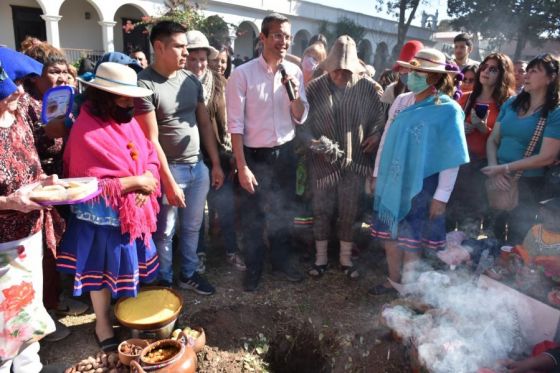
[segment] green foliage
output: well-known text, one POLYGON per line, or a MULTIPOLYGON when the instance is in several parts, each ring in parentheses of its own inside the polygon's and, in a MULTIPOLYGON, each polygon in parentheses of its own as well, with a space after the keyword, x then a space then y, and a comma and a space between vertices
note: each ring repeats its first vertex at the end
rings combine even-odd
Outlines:
POLYGON ((203 19, 198 26, 198 30, 206 35, 211 45, 216 45, 225 44, 229 37, 229 27, 227 23, 221 17, 217 15, 213 15, 203 19))
POLYGON ((340 17, 335 24, 335 36, 336 38, 342 35, 348 35, 353 38, 357 45, 364 37, 366 33, 366 29, 356 23, 352 20, 346 17, 340 17))
POLYGON ((328 22, 323 20, 320 24, 319 26, 318 33, 323 34, 326 38, 329 45, 331 45, 332 42, 335 38, 335 34, 330 30, 328 22))
POLYGON ((376 4, 375 9, 380 12, 385 10, 387 14, 394 16, 398 19, 397 42, 393 50, 393 56, 395 60, 402 47, 406 38, 410 25, 415 16, 417 10, 420 3, 426 3, 428 0, 393 0, 389 1, 385 0, 376 0, 376 4))
POLYGON ((491 39, 494 45, 499 45, 508 40, 515 40, 517 44, 514 58, 518 59, 527 42, 537 43, 544 38, 558 38, 560 34, 560 7, 557 0, 496 0, 492 1, 448 0, 448 12, 454 19, 451 23, 454 28, 481 34, 484 38, 491 39))
POLYGON ((364 39, 366 33, 366 29, 347 17, 340 17, 334 25, 330 25, 327 21, 322 21, 319 26, 318 32, 324 35, 327 39, 329 46, 333 43, 336 38, 343 35, 348 35, 353 38, 357 45, 364 39))
POLYGON ((160 21, 167 20, 179 23, 189 30, 198 30, 205 34, 212 45, 226 44, 228 40, 230 27, 236 28, 237 26, 227 23, 220 16, 216 15, 206 17, 200 12, 200 7, 197 3, 193 3, 189 0, 166 0, 165 4, 168 9, 162 16, 146 16, 137 24, 149 27, 160 21))

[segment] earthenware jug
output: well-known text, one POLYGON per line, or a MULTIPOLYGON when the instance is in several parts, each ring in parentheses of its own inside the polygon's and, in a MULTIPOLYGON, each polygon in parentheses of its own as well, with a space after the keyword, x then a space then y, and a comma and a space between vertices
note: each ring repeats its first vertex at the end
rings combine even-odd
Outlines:
POLYGON ((131 372, 136 373, 145 373, 149 372, 160 373, 195 373, 197 366, 197 358, 195 353, 191 346, 187 344, 187 339, 184 334, 179 336, 179 340, 167 339, 154 342, 142 350, 139 361, 132 361, 130 364, 131 372), (151 352, 164 347, 169 347, 179 350, 176 354, 165 360, 155 363, 150 362, 146 356, 151 352))

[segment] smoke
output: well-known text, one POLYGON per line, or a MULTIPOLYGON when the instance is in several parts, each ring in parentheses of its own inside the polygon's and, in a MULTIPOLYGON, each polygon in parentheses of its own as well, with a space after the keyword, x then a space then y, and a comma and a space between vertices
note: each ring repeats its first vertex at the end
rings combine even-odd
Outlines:
POLYGON ((479 288, 472 282, 472 278, 456 272, 445 274, 433 271, 428 271, 420 275, 413 289, 414 299, 433 307, 424 313, 418 313, 409 307, 401 305, 385 308, 381 314, 388 326, 407 341, 416 347, 421 364, 431 372, 438 373, 472 373, 483 367, 493 367, 497 360, 523 354, 526 349, 523 340, 517 314, 514 310, 512 298, 495 290, 479 288))

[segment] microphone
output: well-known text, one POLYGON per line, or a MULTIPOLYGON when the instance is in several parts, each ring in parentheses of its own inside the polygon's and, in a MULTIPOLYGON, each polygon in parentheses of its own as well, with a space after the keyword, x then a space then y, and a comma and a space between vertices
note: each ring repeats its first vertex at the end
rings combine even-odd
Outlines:
POLYGON ((295 100, 295 96, 294 89, 292 81, 288 80, 287 79, 287 74, 283 65, 281 63, 278 67, 282 77, 282 79, 287 80, 284 84, 290 101, 294 101, 295 100))

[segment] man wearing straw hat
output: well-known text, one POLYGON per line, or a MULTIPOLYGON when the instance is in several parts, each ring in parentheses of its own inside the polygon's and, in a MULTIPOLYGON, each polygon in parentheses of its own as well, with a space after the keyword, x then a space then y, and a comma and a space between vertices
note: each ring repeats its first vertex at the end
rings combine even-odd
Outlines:
POLYGON ((359 61, 355 41, 350 37, 346 35, 338 37, 327 58, 318 66, 328 73, 310 82, 306 90, 310 106, 310 112, 305 127, 313 139, 311 143, 310 169, 312 178, 314 225, 314 231, 316 247, 316 261, 307 274, 316 277, 321 276, 327 268, 327 247, 332 219, 338 204, 338 237, 340 241, 340 265, 345 274, 351 278, 357 278, 358 272, 351 260, 353 233, 353 225, 363 193, 366 177, 373 172, 371 156, 379 141, 384 125, 384 110, 374 82, 363 75, 365 68, 359 61))
POLYGON ((260 280, 264 260, 265 244, 263 240, 263 234, 266 224, 273 271, 291 282, 300 282, 304 277, 287 263, 290 244, 290 226, 294 215, 292 207, 295 189, 295 162, 292 143, 295 136, 295 125, 305 121, 309 107, 303 89, 303 75, 298 66, 285 60, 292 39, 290 21, 282 15, 274 13, 264 18, 259 38, 263 45, 262 55, 238 67, 232 74, 227 84, 226 95, 228 130, 231 135, 233 150, 237 165, 240 184, 242 188, 241 216, 245 256, 247 269, 244 281, 244 290, 255 291, 260 280), (288 93, 286 84, 292 84, 293 98, 288 93))

